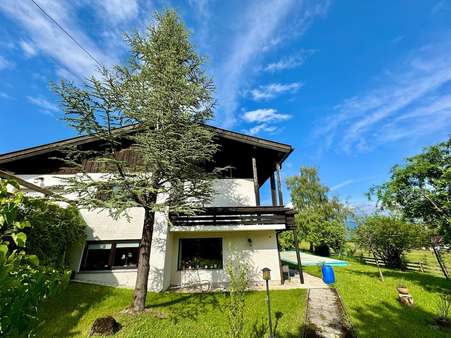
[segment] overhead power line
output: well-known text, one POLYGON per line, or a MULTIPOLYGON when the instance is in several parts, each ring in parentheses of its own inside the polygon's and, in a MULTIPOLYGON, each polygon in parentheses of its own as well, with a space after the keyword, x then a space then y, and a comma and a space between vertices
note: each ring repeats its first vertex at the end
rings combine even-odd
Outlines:
POLYGON ((37 3, 36 4, 35 0, 31 0, 34 5, 49 19, 62 31, 82 50, 100 67, 102 67, 102 64, 85 48, 66 30, 50 15, 37 3))

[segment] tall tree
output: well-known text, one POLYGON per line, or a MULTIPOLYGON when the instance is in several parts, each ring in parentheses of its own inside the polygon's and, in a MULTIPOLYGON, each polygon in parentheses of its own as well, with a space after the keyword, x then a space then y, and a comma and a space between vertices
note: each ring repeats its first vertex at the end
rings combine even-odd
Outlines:
POLYGON ((299 175, 294 176, 287 178, 287 185, 291 193, 291 197, 294 208, 296 211, 295 221, 297 225, 299 233, 299 237, 310 242, 312 247, 311 249, 315 248, 317 253, 328 254, 329 248, 333 248, 336 251, 340 251, 345 239, 345 221, 349 214, 349 210, 341 203, 337 197, 328 197, 329 188, 322 184, 318 175, 317 169, 313 167, 301 167, 299 175))
POLYGON ((412 222, 421 222, 436 230, 438 234, 443 235, 446 241, 451 242, 451 137, 446 141, 425 149, 422 153, 407 159, 405 164, 394 166, 391 171, 391 177, 389 181, 379 186, 373 187, 370 191, 370 195, 375 196, 382 208, 401 212, 406 219, 412 222))
POLYGON ((79 194, 78 205, 84 208, 107 208, 114 217, 119 217, 131 207, 143 207, 145 212, 142 234, 139 250, 139 259, 133 306, 136 311, 142 311, 145 306, 149 274, 149 260, 156 212, 178 212, 193 213, 201 209, 212 193, 211 174, 206 172, 203 165, 211 160, 217 149, 212 132, 202 124, 212 118, 214 102, 212 94, 213 85, 202 69, 203 59, 197 55, 189 40, 189 34, 175 11, 169 10, 164 13, 155 15, 155 23, 149 27, 144 35, 136 33, 127 38, 132 53, 127 65, 117 66, 110 70, 102 67, 100 78, 92 77, 80 87, 64 80, 54 88, 61 97, 65 112, 65 120, 82 135, 96 135, 102 143, 94 150, 80 147, 67 150, 66 161, 77 168, 83 174, 67 178, 66 192, 79 194), (94 159, 98 165, 102 165, 106 174, 96 181, 85 171, 83 164, 87 159, 94 159), (121 154, 124 145, 129 145, 128 151, 138 155, 139 161, 127 162, 121 154))

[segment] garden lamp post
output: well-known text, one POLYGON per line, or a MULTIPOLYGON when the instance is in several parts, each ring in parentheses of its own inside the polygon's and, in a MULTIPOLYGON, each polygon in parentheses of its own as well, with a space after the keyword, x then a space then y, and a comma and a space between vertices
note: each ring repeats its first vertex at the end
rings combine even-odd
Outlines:
POLYGON ((268 283, 271 278, 270 271, 272 271, 268 268, 266 267, 262 269, 263 276, 263 280, 265 280, 266 284, 266 299, 268 307, 268 314, 270 338, 273 338, 272 325, 271 315, 270 298, 269 289, 269 285, 268 283))

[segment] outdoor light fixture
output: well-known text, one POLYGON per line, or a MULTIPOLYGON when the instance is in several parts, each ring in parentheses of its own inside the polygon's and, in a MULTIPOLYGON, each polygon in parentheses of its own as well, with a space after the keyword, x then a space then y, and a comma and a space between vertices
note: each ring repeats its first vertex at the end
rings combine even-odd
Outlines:
POLYGON ((266 267, 262 269, 263 276, 263 280, 265 280, 266 284, 266 299, 268 307, 268 312, 269 328, 270 334, 269 338, 273 338, 272 326, 271 313, 270 301, 269 288, 269 283, 268 283, 271 278, 270 271, 272 271, 268 268, 266 267))
POLYGON ((272 271, 268 268, 264 268, 262 269, 263 275, 263 280, 268 281, 271 279, 270 271, 272 271))

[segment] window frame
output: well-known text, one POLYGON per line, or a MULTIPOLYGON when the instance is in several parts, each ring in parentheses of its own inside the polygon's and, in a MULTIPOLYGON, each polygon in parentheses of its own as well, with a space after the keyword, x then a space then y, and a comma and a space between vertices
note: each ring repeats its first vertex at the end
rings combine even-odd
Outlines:
MULTIPOLYGON (((122 239, 120 240, 90 240, 85 242, 85 244, 82 258, 79 271, 82 272, 106 272, 114 270, 136 270, 138 266, 123 267, 125 266, 113 266, 116 249, 116 245, 119 244, 135 243, 139 244, 141 240, 135 239, 122 239), (85 269, 88 250, 89 244, 111 244, 111 247, 108 260, 108 264, 109 268, 103 269, 85 269)), ((138 255, 138 261, 139 259, 139 253, 138 255)))
POLYGON ((177 271, 196 271, 203 270, 207 271, 218 270, 223 270, 224 268, 224 238, 222 237, 188 237, 184 238, 179 238, 178 243, 178 248, 177 267, 177 271), (198 268, 188 269, 182 268, 182 264, 183 265, 181 261, 182 257, 182 247, 181 242, 184 240, 211 240, 213 239, 220 240, 221 246, 221 266, 217 268, 198 268))

